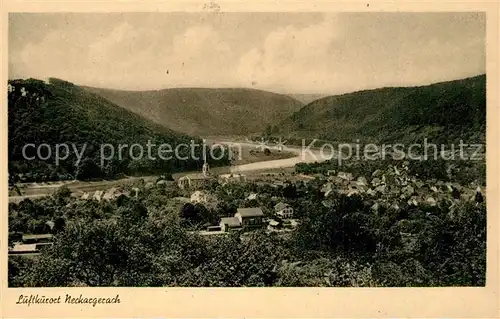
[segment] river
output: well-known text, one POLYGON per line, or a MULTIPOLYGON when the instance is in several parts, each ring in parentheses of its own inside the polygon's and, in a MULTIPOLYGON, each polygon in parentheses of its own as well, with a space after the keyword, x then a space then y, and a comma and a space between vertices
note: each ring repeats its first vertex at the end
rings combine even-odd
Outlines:
MULTIPOLYGON (((306 163, 321 162, 335 157, 337 154, 326 152, 322 153, 317 149, 307 149, 306 147, 286 146, 285 150, 298 155, 296 156, 284 159, 273 160, 256 162, 247 164, 213 168, 212 171, 217 174, 230 173, 241 173, 292 167, 299 163, 306 163)), ((45 196, 51 194, 58 188, 64 185, 68 186, 73 193, 78 192, 86 192, 100 190, 105 190, 118 185, 126 183, 132 183, 142 178, 145 182, 157 180, 158 176, 145 176, 141 177, 129 177, 121 179, 105 181, 92 181, 88 182, 82 181, 70 181, 51 184, 44 184, 38 185, 28 184, 21 188, 22 196, 9 196, 9 202, 18 202, 28 198, 33 198, 45 196)), ((211 141, 212 143, 240 145, 242 147, 258 147, 259 143, 223 140, 211 141)), ((173 178, 177 179, 185 175, 197 172, 182 172, 173 174, 173 178)), ((265 146, 272 150, 278 150, 278 146, 265 146)))

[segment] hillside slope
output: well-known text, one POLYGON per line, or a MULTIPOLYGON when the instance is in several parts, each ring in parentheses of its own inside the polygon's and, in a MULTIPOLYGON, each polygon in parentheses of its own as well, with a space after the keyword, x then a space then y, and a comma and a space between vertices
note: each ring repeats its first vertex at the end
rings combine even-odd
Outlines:
POLYGON ((86 89, 103 97, 120 106, 152 120, 171 129, 189 134, 206 136, 211 135, 243 135, 262 131, 268 126, 280 122, 302 107, 302 103, 288 96, 264 91, 249 89, 237 89, 179 88, 154 91, 124 91, 86 87, 86 89))
MULTIPOLYGON (((50 84, 34 79, 9 81, 8 110, 9 174, 10 178, 24 176, 21 180, 32 181, 42 181, 77 178, 85 179, 115 176, 120 173, 131 174, 165 173, 200 168, 200 161, 191 159, 185 160, 162 160, 158 158, 157 148, 152 147, 152 153, 156 160, 148 160, 145 155, 142 159, 134 160, 130 157, 129 148, 122 152, 123 160, 118 159, 118 144, 140 144, 146 153, 148 140, 157 145, 165 143, 174 147, 180 143, 190 143, 191 137, 168 129, 120 107, 71 83, 56 79, 51 79, 50 84), (69 143, 69 158, 60 161, 60 165, 55 165, 55 148, 58 143, 69 143), (102 168, 100 150, 102 144, 112 144, 115 148, 114 160, 106 161, 102 168), (47 160, 37 159, 36 147, 43 143, 49 144, 52 154, 47 160), (78 152, 85 150, 83 160, 77 165, 77 157, 74 151, 73 142, 78 152), (35 145, 26 149, 26 159, 23 154, 23 148, 28 142, 35 145)), ((46 147, 41 152, 43 158, 49 155, 46 147)), ((139 149, 135 149, 133 156, 138 158, 139 149)))
POLYGON ((383 88, 327 97, 310 103, 274 128, 278 134, 295 138, 316 138, 349 142, 359 139, 365 142, 375 141, 408 143, 426 138, 437 143, 446 143, 460 139, 484 143, 486 120, 486 75, 481 75, 470 78, 418 87, 383 88))
POLYGON ((301 103, 308 104, 316 100, 329 96, 329 94, 302 94, 299 93, 295 94, 287 94, 291 97, 301 102, 301 103))

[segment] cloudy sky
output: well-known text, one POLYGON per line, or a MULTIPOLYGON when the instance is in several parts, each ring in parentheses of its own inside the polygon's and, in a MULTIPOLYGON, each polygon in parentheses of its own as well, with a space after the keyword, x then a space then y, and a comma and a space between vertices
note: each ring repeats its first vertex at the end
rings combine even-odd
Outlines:
POLYGON ((462 78, 485 73, 485 15, 469 13, 193 13, 79 13, 19 14, 9 16, 9 78, 38 78, 57 77, 79 84, 111 88, 141 90, 174 87, 250 87, 286 93, 340 93, 375 87, 417 85, 462 78))

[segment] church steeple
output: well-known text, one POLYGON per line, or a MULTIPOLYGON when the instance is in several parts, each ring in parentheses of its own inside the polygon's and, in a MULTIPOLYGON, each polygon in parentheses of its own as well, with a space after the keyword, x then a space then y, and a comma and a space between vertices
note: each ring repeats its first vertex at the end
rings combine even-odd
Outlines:
POLYGON ((204 163, 202 167, 202 172, 205 177, 208 177, 209 175, 209 165, 206 161, 206 158, 204 158, 204 163))

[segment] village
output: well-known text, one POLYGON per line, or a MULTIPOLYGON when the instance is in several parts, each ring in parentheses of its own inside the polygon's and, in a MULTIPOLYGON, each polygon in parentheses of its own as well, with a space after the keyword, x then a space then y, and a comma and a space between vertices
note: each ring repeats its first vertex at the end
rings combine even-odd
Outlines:
MULTIPOLYGON (((235 232, 249 232, 262 229, 267 232, 286 233, 295 230, 302 220, 297 214, 290 198, 307 197, 309 192, 316 186, 321 195, 321 204, 326 208, 334 206, 332 199, 339 195, 349 196, 362 196, 372 212, 376 214, 382 209, 400 211, 404 208, 433 207, 446 202, 452 212, 459 203, 470 201, 480 203, 484 201, 484 188, 474 184, 464 185, 432 179, 424 181, 408 174, 406 165, 390 167, 385 170, 376 169, 368 178, 343 171, 327 170, 321 173, 307 174, 301 172, 299 165, 293 169, 281 169, 272 171, 254 172, 246 175, 241 173, 215 174, 211 172, 209 166, 205 161, 200 172, 183 176, 176 180, 160 177, 154 182, 142 182, 137 185, 125 185, 98 191, 73 193, 69 195, 79 201, 93 201, 98 203, 113 202, 123 198, 138 198, 146 191, 153 189, 175 189, 178 195, 172 199, 182 217, 189 220, 190 216, 183 216, 184 211, 194 211, 196 206, 206 207, 212 210, 217 210, 218 204, 224 200, 219 198, 214 190, 223 187, 236 187, 250 185, 277 192, 272 196, 263 192, 246 191, 239 200, 240 204, 231 216, 223 215, 213 222, 207 222, 187 231, 201 235, 225 235, 235 232), (285 194, 287 188, 294 193, 291 197, 285 194), (260 203, 265 203, 264 208, 260 203), (313 187, 310 183, 317 185, 313 187)), ((39 254, 42 249, 52 244, 54 221, 50 220, 45 222, 41 234, 10 233, 9 238, 9 256, 31 256, 39 254)), ((407 236, 412 234, 401 234, 407 236)))
MULTIPOLYGON (((262 229, 273 232, 292 231, 298 224, 298 220, 293 218, 294 212, 293 207, 284 202, 280 202, 274 206, 274 214, 269 217, 265 216, 261 207, 240 207, 232 217, 222 217, 217 225, 208 225, 205 229, 196 231, 201 235, 218 235, 236 231, 248 231, 262 229)), ((186 175, 175 181, 160 178, 156 183, 150 182, 144 184, 144 189, 149 189, 155 187, 176 187, 185 194, 190 194, 190 197, 175 197, 177 201, 183 204, 195 204, 208 205, 212 202, 218 200, 206 188, 213 184, 224 185, 231 183, 247 183, 247 176, 243 174, 222 174, 218 175, 211 173, 208 163, 204 163, 200 173, 186 175)), ((48 221, 44 228, 47 233, 34 235, 17 233, 9 234, 9 255, 14 256, 20 255, 31 256, 39 254, 42 248, 52 244, 53 235, 50 233, 54 226, 54 222, 48 221)), ((106 190, 99 190, 91 192, 82 192, 70 195, 80 200, 101 202, 113 201, 122 196, 137 198, 142 190, 138 187, 131 187, 129 191, 124 190, 125 187, 112 187, 106 190)), ((252 177, 261 176, 261 183, 272 185, 276 187, 285 185, 284 182, 277 181, 271 182, 279 174, 269 173, 263 173, 252 177)), ((247 196, 247 200, 256 200, 260 194, 252 193, 247 196)), ((311 177, 303 177, 307 181, 311 177)), ((286 175, 281 173, 282 177, 286 175)))
MULTIPOLYGON (((8 76, 5 80, 7 145, 8 287, 164 287, 254 287, 487 287, 487 256, 487 232, 494 232, 486 208, 495 186, 486 174, 487 118, 488 86, 496 75, 485 64, 492 44, 488 8, 434 12, 388 12, 366 7, 371 12, 306 10, 302 12, 239 12, 211 6, 190 12, 151 10, 147 12, 67 13, 10 12, 8 22, 8 76)), ((209 302, 215 308, 241 308, 237 302, 209 302)), ((265 307, 246 302, 252 311, 265 307)))

